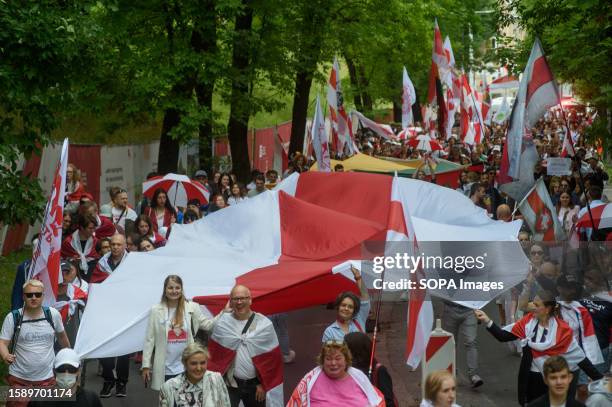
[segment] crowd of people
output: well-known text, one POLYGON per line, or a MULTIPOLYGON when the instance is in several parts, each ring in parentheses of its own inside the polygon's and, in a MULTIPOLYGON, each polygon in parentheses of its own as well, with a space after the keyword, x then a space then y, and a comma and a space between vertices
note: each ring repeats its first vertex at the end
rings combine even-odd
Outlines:
MULTIPOLYGON (((282 371, 282 363, 292 363, 296 354, 289 346, 286 314, 264 315, 252 311, 250 288, 238 285, 231 290, 226 308, 212 319, 202 315, 199 305, 185 298, 181 276, 168 274, 161 289, 161 301, 151 308, 142 354, 99 359, 99 367, 104 383, 98 395, 79 386, 83 363, 70 347, 74 345, 90 285, 103 283, 132 252, 149 252, 164 246, 176 223, 187 224, 261 194, 292 173, 307 171, 313 162, 302 154, 295 154, 281 177, 276 170, 253 171, 249 184, 241 184, 233 173, 215 172, 210 180, 205 170, 196 171, 192 178, 210 193, 208 203, 190 199, 185 207, 175 207, 161 187, 150 196, 130 206, 126 190, 120 186, 109 188, 109 201, 99 207, 80 179, 78 167, 68 164, 61 253, 62 282, 58 287, 56 307, 43 307, 44 286, 40 281, 27 279, 30 259, 19 266, 13 290, 11 312, 5 317, 0 336, 0 356, 9 366, 8 384, 23 387, 56 386, 75 389, 77 406, 100 406, 99 398, 126 397, 131 359, 141 364, 141 377, 146 386, 159 392, 160 406, 238 406, 241 400, 245 407, 266 406, 266 398, 274 397, 274 381, 268 371, 282 371), (259 349, 276 344, 280 351, 264 363, 257 355, 259 349)), ((517 391, 519 406, 579 406, 588 399, 587 406, 603 407, 612 400, 612 380, 602 378, 610 371, 612 319, 612 264, 609 253, 596 244, 612 235, 585 229, 579 237, 594 244, 589 250, 556 250, 554 246, 533 241, 533 232, 525 225, 518 237, 532 266, 526 280, 499 299, 499 322, 507 328, 500 328, 487 314, 445 301, 443 326, 457 337, 462 336, 467 356, 467 373, 473 388, 485 384, 478 372, 477 324, 479 320, 497 340, 511 343, 513 351, 522 355, 517 391)), ((316 367, 304 375, 289 398, 288 406, 399 406, 390 372, 371 355, 373 345, 365 327, 370 309, 369 294, 358 270, 352 269, 357 292, 340 292, 334 304, 337 319, 324 330, 316 367)), ((482 143, 472 147, 455 137, 440 141, 443 150, 427 154, 399 142, 386 140, 362 128, 356 136, 356 145, 364 154, 399 159, 424 159, 413 177, 435 183, 435 163, 440 157, 464 166, 456 188, 495 220, 508 221, 521 217, 514 200, 499 190, 498 178, 500 169, 504 126, 493 125, 482 143)), ((533 176, 543 178, 566 234, 576 233, 575 224, 588 210, 608 202, 602 192, 608 177, 601 161, 602 150, 581 137, 591 118, 587 113, 569 114, 571 137, 575 138, 578 158, 573 161, 571 176, 547 176, 546 159, 560 156, 565 124, 554 112, 547 114, 531 132, 539 157, 533 176)), ((427 379, 422 407, 456 407, 456 378, 449 372, 432 372, 427 379)), ((27 401, 8 402, 16 407, 28 405, 27 401)), ((333 171, 344 171, 341 163, 333 171)))

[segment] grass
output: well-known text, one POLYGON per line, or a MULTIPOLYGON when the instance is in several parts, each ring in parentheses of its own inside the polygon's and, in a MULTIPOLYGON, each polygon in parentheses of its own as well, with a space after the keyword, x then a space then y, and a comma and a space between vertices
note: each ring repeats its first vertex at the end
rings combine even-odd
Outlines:
MULTIPOLYGON (((26 248, 6 256, 0 256, 0 307, 2 318, 10 312, 11 299, 12 289, 18 265, 25 260, 31 255, 31 248, 26 248)), ((0 384, 6 384, 5 378, 8 372, 8 366, 4 363, 0 362, 0 384)))

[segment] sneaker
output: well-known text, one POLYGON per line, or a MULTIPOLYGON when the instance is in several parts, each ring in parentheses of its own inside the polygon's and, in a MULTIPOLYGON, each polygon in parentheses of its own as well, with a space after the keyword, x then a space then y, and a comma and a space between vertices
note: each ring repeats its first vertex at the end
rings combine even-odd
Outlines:
POLYGON ((120 383, 118 382, 116 386, 116 390, 115 395, 117 397, 126 397, 127 394, 126 389, 126 384, 124 383, 120 383))
POLYGON ((100 398, 107 398, 111 396, 113 388, 114 388, 114 383, 112 382, 104 382, 103 387, 99 394, 100 398))
POLYGON ((283 360, 285 364, 289 364, 294 362, 296 355, 295 351, 291 349, 287 355, 283 355, 283 360))
POLYGON ((470 380, 471 380, 471 384, 472 388, 476 388, 482 386, 484 383, 480 376, 476 375, 473 375, 470 380))

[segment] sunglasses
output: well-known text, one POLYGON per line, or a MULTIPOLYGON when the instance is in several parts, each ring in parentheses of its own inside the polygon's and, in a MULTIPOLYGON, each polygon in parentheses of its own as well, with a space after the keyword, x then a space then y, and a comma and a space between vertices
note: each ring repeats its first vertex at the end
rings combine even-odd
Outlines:
POLYGON ((42 292, 33 292, 29 293, 24 293, 24 294, 27 298, 31 298, 35 297, 37 298, 41 298, 43 294, 42 292))
POLYGON ((55 369, 56 373, 66 373, 75 374, 78 372, 78 368, 71 365, 62 365, 55 369))

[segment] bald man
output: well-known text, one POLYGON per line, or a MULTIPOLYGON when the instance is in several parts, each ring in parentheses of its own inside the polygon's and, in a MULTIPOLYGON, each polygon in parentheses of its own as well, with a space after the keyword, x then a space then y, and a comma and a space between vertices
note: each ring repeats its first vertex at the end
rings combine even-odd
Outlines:
POLYGON ((282 358, 276 334, 272 322, 265 316, 251 310, 252 298, 250 290, 242 285, 237 285, 230 291, 230 299, 231 313, 223 313, 216 321, 208 344, 211 355, 208 367, 211 371, 217 371, 223 375, 227 386, 232 407, 238 407, 241 401, 245 407, 265 407, 267 398, 271 403, 275 399, 282 406, 282 358))
POLYGON ((99 261, 92 274, 90 280, 93 283, 102 283, 123 261, 127 255, 127 246, 125 236, 116 232, 111 238, 110 243, 111 251, 103 256, 99 261))
POLYGON ((498 220, 506 222, 511 222, 512 220, 512 211, 510 207, 506 204, 502 204, 497 207, 496 213, 497 219, 498 220))

